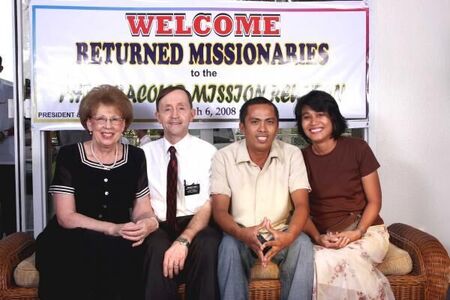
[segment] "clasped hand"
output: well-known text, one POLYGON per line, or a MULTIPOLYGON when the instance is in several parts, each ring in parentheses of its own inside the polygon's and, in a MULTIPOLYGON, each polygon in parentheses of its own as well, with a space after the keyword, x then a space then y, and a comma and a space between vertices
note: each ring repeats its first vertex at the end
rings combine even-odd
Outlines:
POLYGON ((359 230, 351 230, 353 231, 333 232, 329 232, 326 234, 321 234, 316 242, 317 244, 326 248, 340 249, 348 245, 348 244, 361 238, 363 236, 359 230))
POLYGON ((149 218, 145 218, 135 222, 131 222, 120 224, 115 224, 111 230, 110 235, 119 236, 125 239, 129 240, 133 242, 132 247, 135 247, 141 245, 146 237, 151 233, 157 229, 157 225, 154 219, 149 218))
POLYGON ((288 246, 294 241, 295 237, 291 233, 277 230, 272 227, 270 220, 264 217, 264 220, 258 225, 252 227, 242 228, 239 237, 244 243, 256 253, 262 264, 264 268, 275 255, 288 246), (269 241, 261 243, 257 237, 261 229, 267 230, 271 234, 273 238, 269 241), (264 255, 264 249, 269 249, 264 255))

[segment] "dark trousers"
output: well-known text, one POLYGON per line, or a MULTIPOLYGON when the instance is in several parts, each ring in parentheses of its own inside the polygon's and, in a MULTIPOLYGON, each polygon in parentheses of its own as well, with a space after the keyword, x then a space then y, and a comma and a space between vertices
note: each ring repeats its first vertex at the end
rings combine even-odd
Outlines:
POLYGON ((217 251, 222 235, 222 234, 214 224, 210 224, 195 236, 188 250, 188 255, 186 259, 184 268, 178 275, 171 279, 163 276, 163 262, 165 252, 169 249, 173 242, 183 231, 193 216, 177 217, 177 222, 179 230, 176 232, 170 229, 166 222, 161 222, 159 229, 151 234, 146 240, 146 252, 144 258, 145 294, 145 299, 149 300, 158 299, 164 300, 169 299, 177 299, 177 286, 181 283, 186 283, 186 299, 205 300, 220 299, 217 280, 217 251))
POLYGON ((0 240, 4 233, 8 235, 16 231, 16 219, 15 178, 15 165, 0 165, 0 183, 1 187, 0 206, 0 240))

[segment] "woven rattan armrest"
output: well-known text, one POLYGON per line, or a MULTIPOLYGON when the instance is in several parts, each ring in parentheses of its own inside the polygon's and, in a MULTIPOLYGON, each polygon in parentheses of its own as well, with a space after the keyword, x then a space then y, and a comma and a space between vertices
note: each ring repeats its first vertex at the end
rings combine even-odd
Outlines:
POLYGON ((0 240, 0 300, 24 299, 31 300, 39 299, 36 297, 37 293, 36 288, 22 288, 15 285, 13 278, 13 273, 16 266, 24 259, 32 254, 35 250, 35 241, 31 235, 24 233, 14 233, 0 240))
POLYGON ((388 276, 391 285, 396 284, 400 286, 413 283, 411 281, 419 282, 424 281, 425 286, 424 299, 446 299, 446 295, 448 286, 448 280, 447 273, 450 267, 450 259, 444 247, 436 238, 431 235, 406 224, 396 223, 389 226, 390 241, 397 246, 407 251, 411 256, 413 264, 413 269, 410 274, 402 276, 388 276))

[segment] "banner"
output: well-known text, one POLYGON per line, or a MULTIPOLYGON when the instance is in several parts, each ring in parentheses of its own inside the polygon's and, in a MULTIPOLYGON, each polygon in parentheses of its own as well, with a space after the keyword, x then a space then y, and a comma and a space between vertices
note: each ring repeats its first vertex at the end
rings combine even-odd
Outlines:
POLYGON ((33 124, 38 127, 56 127, 64 123, 78 122, 77 114, 79 101, 92 87, 102 84, 117 85, 127 94, 134 106, 135 122, 154 123, 155 100, 160 89, 169 85, 183 84, 192 94, 198 121, 204 122, 207 129, 209 122, 237 122, 241 105, 250 98, 262 95, 277 104, 281 120, 293 120, 295 99, 313 89, 321 89, 334 95, 345 117, 350 118, 366 118, 366 84, 368 41, 368 7, 363 1, 274 3, 263 2, 133 1, 112 2, 98 1, 32 1, 31 12, 32 36, 33 124))

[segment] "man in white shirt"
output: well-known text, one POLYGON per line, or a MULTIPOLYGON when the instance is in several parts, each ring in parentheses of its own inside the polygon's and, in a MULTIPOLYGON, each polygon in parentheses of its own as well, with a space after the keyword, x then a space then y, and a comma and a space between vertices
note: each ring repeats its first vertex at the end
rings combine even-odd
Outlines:
POLYGON ((145 299, 177 299, 177 284, 186 282, 186 299, 219 299, 217 280, 217 250, 221 237, 221 233, 215 226, 210 224, 211 214, 211 205, 209 197, 209 180, 212 157, 216 151, 215 147, 208 143, 189 134, 188 128, 195 115, 190 93, 181 86, 171 86, 160 91, 156 101, 157 110, 156 115, 164 130, 164 137, 160 139, 147 144, 142 147, 146 155, 152 207, 160 223, 160 228, 147 238, 147 252, 145 258, 146 277, 145 286, 145 299), (176 179, 171 180, 170 172, 172 160, 176 160, 176 179), (169 182, 174 182, 175 188, 171 190, 169 182), (175 208, 172 203, 169 198, 174 198, 175 208))
POLYGON ((135 129, 135 134, 136 134, 139 140, 139 147, 141 147, 146 144, 152 141, 151 140, 150 136, 146 133, 148 133, 148 130, 146 129, 137 129, 136 131, 135 129))

